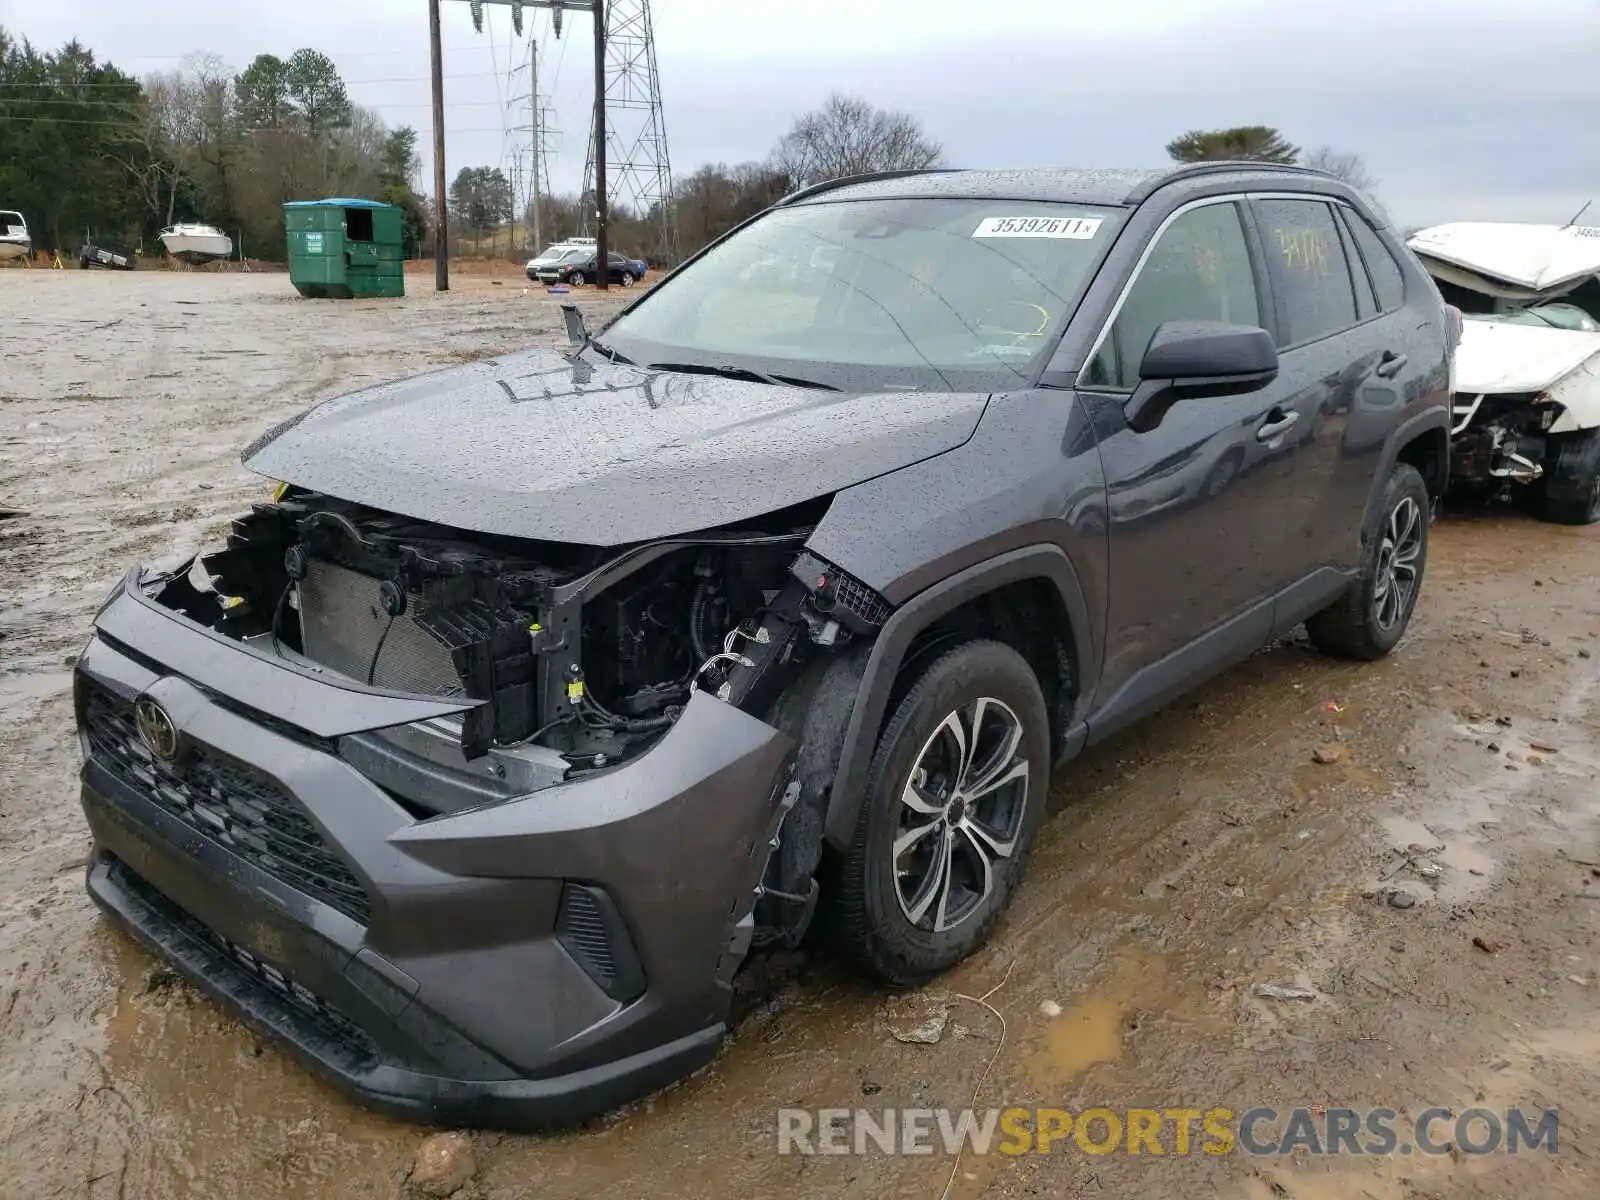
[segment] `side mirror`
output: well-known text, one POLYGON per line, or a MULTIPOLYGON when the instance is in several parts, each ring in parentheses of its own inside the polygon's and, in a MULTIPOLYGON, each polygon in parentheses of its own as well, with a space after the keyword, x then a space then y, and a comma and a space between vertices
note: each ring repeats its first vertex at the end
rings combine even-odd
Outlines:
POLYGON ((1271 335, 1264 328, 1205 321, 1168 321, 1159 326, 1151 339, 1140 365, 1140 381, 1125 409, 1129 424, 1136 429, 1153 427, 1171 401, 1211 394, 1237 394, 1257 390, 1275 380, 1279 369, 1278 354, 1271 335))

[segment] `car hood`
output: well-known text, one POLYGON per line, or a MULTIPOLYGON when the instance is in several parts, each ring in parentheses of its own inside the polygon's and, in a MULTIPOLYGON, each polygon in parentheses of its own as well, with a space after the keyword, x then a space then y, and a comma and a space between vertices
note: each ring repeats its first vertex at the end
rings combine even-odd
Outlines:
POLYGON ((1474 317, 1463 322, 1463 333, 1456 357, 1456 391, 1461 394, 1507 394, 1539 391, 1550 387, 1582 366, 1600 355, 1600 333, 1540 327, 1474 317))
POLYGON ((770 513, 953 449, 971 437, 987 401, 986 393, 843 393, 571 360, 552 351, 538 349, 361 390, 323 402, 263 435, 242 456, 247 467, 273 479, 388 511, 483 533, 607 546, 702 530, 770 513))
POLYGON ((1492 222, 1455 222, 1422 230, 1409 237, 1408 244, 1435 276, 1485 294, 1525 299, 1560 296, 1587 278, 1600 273, 1600 228, 1492 222))

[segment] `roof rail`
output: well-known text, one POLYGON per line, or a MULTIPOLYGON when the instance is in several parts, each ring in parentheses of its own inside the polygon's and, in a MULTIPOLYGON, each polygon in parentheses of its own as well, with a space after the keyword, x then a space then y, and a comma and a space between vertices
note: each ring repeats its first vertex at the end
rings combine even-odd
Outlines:
POLYGON ((857 184, 928 174, 953 172, 959 168, 934 168, 902 169, 863 173, 835 178, 801 188, 783 197, 775 203, 774 207, 786 206, 832 190, 857 184))
POLYGON ((1141 203, 1157 190, 1179 180, 1212 174, 1246 171, 1306 175, 1334 179, 1338 178, 1324 170, 1293 164, 1242 159, 1238 160, 1209 160, 1180 164, 1138 185, 1126 197, 1126 203, 1141 203))

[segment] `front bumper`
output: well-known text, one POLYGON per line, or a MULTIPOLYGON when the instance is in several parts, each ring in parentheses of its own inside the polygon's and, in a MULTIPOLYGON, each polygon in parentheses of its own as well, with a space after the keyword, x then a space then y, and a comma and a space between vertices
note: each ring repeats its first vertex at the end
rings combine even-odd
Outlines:
POLYGON ((76 666, 78 716, 86 750, 81 795, 96 846, 87 881, 93 898, 188 978, 358 1100, 417 1121, 517 1129, 568 1125, 662 1086, 714 1057, 724 1032, 732 975, 748 944, 751 907, 778 820, 793 745, 778 731, 707 695, 696 694, 673 729, 644 755, 623 766, 506 801, 422 820, 341 757, 343 736, 386 725, 416 700, 319 677, 216 635, 145 598, 132 579, 96 620, 97 632, 76 666), (139 741, 131 709, 139 696, 160 702, 186 742, 177 764, 159 762, 139 741))

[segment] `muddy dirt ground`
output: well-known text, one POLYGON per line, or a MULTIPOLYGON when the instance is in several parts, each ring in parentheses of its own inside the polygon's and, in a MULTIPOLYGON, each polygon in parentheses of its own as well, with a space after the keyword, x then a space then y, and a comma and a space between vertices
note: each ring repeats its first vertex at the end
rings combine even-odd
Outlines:
MULTIPOLYGON (((923 997, 949 1018, 937 1044, 905 1044, 890 1035, 885 997, 820 957, 784 965, 769 998, 751 1007, 718 1063, 680 1086, 579 1132, 551 1137, 474 1136, 477 1174, 462 1195, 496 1200, 619 1197, 1219 1196, 1240 1198, 1594 1196, 1600 1160, 1600 531, 1549 527, 1508 511, 1447 514, 1434 528, 1427 585, 1409 636, 1387 661, 1367 667, 1318 658, 1300 639, 1279 644, 1060 772, 1027 882, 992 945, 923 997), (1106 1156, 796 1157, 776 1154, 777 1107, 958 1107, 977 1106, 1331 1106, 1560 1108, 1559 1153, 1361 1159, 1106 1156), (1259 983, 1308 988, 1313 999, 1262 999, 1259 983), (1344 757, 1324 766, 1312 752, 1336 743, 1344 757)), ((79 753, 70 719, 69 672, 96 605, 129 562, 190 553, 269 486, 237 465, 240 446, 305 403, 346 388, 559 337, 556 304, 514 280, 464 279, 445 297, 416 282, 404 302, 299 302, 282 276, 9 272, 0 275, 0 505, 27 511, 0 521, 0 1197, 176 1198, 395 1197, 426 1133, 354 1108, 172 977, 94 913, 81 884, 88 842, 74 792, 79 753)))

